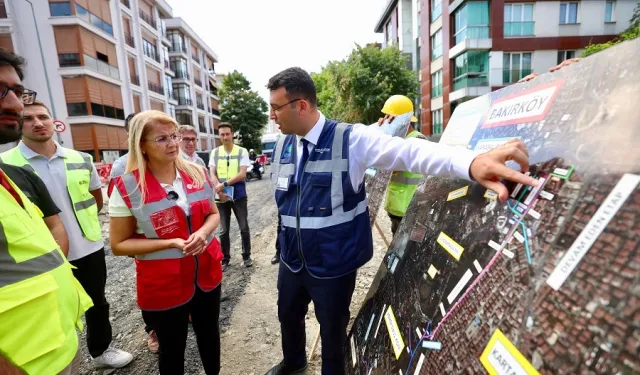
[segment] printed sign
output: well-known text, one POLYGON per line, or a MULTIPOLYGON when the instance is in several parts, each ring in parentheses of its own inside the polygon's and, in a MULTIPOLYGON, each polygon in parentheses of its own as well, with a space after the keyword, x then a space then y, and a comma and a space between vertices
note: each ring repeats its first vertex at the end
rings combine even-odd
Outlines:
POLYGON ((552 288, 557 291, 562 285, 594 243, 629 196, 640 182, 640 175, 628 174, 624 174, 623 176, 590 220, 558 264, 547 280, 547 284, 552 288))
POLYGON ((438 270, 431 264, 427 272, 429 276, 433 279, 434 279, 438 272, 438 270))
POLYGON ((447 201, 456 200, 454 199, 460 198, 466 195, 468 191, 469 186, 468 185, 464 187, 453 191, 452 191, 448 194, 447 201))
POLYGON ((489 189, 485 192, 484 197, 491 200, 495 200, 498 198, 498 194, 492 190, 489 189))
POLYGON ((503 126, 523 123, 540 121, 545 118, 560 88, 565 81, 559 80, 532 89, 496 100, 490 107, 485 116, 483 124, 481 128, 485 129, 503 126))
POLYGON ((55 120, 53 121, 54 127, 54 131, 58 132, 59 133, 64 132, 66 129, 66 124, 63 122, 59 120, 55 120))
POLYGON ((490 375, 540 375, 531 364, 518 350, 500 330, 496 328, 487 346, 481 355, 480 360, 484 367, 490 375))
POLYGON ((437 239, 437 243, 441 246, 450 254, 457 260, 459 261, 462 254, 465 249, 457 243, 443 232, 440 233, 437 239))
POLYGON ((384 316, 385 321, 392 344, 396 358, 398 360, 405 346, 404 342, 391 306, 390 305, 387 311, 384 316))

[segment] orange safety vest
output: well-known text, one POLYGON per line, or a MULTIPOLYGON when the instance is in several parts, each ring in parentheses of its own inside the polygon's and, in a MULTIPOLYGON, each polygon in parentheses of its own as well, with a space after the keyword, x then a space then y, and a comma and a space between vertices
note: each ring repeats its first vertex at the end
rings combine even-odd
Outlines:
MULTIPOLYGON (((167 310, 187 303, 194 295, 196 285, 205 292, 215 289, 222 281, 221 261, 223 257, 218 239, 212 234, 205 252, 197 256, 185 256, 180 249, 172 248, 136 256, 137 303, 140 308, 148 311, 167 310)), ((184 212, 174 200, 168 199, 168 194, 152 174, 147 170, 145 178, 147 191, 144 203, 138 184, 138 169, 115 178, 115 185, 144 233, 135 237, 152 239, 156 238, 165 239, 181 238, 185 240, 202 226, 211 209, 213 194, 212 185, 208 178, 203 187, 197 189, 192 179, 185 173, 180 171, 190 209, 190 217, 186 216, 184 212)))

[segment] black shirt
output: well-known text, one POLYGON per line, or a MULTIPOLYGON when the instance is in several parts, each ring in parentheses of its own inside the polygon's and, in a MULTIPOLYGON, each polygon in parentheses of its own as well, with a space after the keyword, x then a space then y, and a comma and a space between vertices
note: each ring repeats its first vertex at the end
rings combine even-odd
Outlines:
POLYGON ((12 180, 15 185, 19 187, 23 194, 37 206, 43 214, 44 218, 55 215, 61 212, 52 199, 44 182, 34 173, 25 169, 11 165, 0 163, 0 169, 12 180))

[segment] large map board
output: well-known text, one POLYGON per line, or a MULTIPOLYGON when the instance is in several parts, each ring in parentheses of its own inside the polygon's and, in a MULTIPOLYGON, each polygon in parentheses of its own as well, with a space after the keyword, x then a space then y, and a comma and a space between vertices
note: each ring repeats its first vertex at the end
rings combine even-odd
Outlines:
POLYGON ((345 349, 346 374, 640 374, 640 67, 640 39, 619 45, 525 83, 513 85, 458 106, 440 142, 478 150, 489 149, 517 136, 528 146, 531 163, 530 174, 541 181, 543 187, 535 189, 509 184, 510 199, 503 203, 480 185, 468 181, 428 177, 421 182, 349 333, 345 349))

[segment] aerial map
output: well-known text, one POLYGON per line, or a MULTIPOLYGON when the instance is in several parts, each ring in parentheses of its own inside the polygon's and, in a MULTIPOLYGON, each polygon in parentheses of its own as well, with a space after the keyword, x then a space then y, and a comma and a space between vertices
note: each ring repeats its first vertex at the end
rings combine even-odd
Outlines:
POLYGON ((536 189, 509 183, 510 199, 499 202, 495 193, 469 181, 427 177, 422 180, 349 333, 346 348, 346 374, 382 374, 640 374, 640 114, 640 38, 606 50, 551 73, 542 74, 531 81, 510 86, 458 105, 440 142, 475 150, 488 150, 518 136, 531 152, 529 174, 542 183, 536 189))

